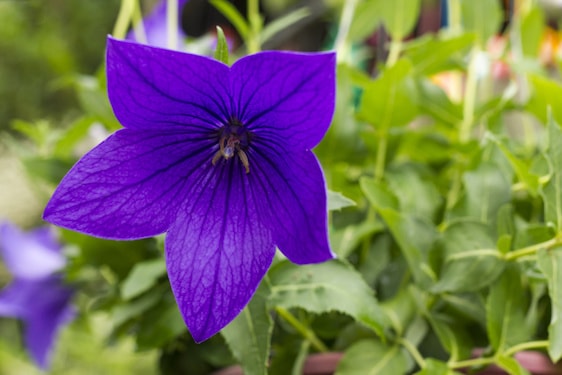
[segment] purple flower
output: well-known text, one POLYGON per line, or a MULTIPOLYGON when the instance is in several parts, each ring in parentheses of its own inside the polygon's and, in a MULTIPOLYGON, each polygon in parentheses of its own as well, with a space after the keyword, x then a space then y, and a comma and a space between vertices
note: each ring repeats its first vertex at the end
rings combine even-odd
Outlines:
POLYGON ((0 225, 0 250, 5 264, 14 277, 10 285, 0 292, 0 316, 5 316, 21 319, 25 326, 25 342, 29 352, 36 364, 44 370, 48 367, 50 349, 61 326, 69 322, 74 315, 74 309, 70 303, 74 293, 72 289, 64 285, 60 275, 55 274, 65 266, 65 259, 60 252, 60 248, 50 228, 40 228, 26 234, 8 223, 0 225))
POLYGON ((108 93, 114 112, 124 127, 83 157, 65 176, 45 209, 44 219, 61 226, 108 239, 138 239, 166 232, 166 257, 168 274, 175 297, 192 336, 199 342, 209 338, 232 320, 248 302, 272 262, 276 246, 292 261, 299 264, 320 262, 333 258, 328 242, 325 181, 318 162, 310 149, 317 145, 328 129, 333 114, 335 95, 335 53, 306 54, 285 52, 264 52, 242 58, 231 67, 205 57, 109 39, 107 51, 108 93))
MULTIPOLYGON (((142 20, 146 37, 146 44, 158 47, 166 48, 168 47, 167 24, 167 0, 161 0, 154 8, 150 14, 142 20)), ((186 36, 181 27, 181 10, 188 0, 178 0, 178 14, 179 18, 178 21, 179 29, 177 30, 178 36, 178 43, 180 43, 184 40, 186 36)), ((140 42, 135 38, 135 33, 132 31, 127 34, 127 40, 140 42)), ((175 49, 180 49, 177 45, 175 49)))

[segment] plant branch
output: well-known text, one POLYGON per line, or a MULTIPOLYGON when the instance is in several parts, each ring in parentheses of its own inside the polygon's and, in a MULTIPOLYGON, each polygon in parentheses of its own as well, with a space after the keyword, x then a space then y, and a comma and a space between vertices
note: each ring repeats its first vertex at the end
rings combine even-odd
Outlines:
POLYGON ((329 350, 321 340, 316 336, 314 332, 304 325, 293 315, 287 310, 281 307, 276 307, 275 309, 278 314, 286 321, 292 326, 307 340, 311 343, 314 348, 321 352, 328 352, 329 350))
POLYGON ((539 250, 544 249, 548 249, 555 246, 562 244, 562 236, 558 235, 550 240, 536 244, 532 245, 516 250, 509 252, 504 255, 504 259, 509 261, 517 259, 523 257, 536 254, 539 250))
POLYGON ((505 349, 504 355, 509 356, 511 356, 518 352, 526 350, 535 349, 539 349, 548 348, 549 346, 549 341, 547 340, 542 340, 540 341, 534 341, 522 343, 514 346, 506 350, 505 349))
POLYGON ((422 369, 426 367, 426 363, 423 357, 415 346, 409 341, 405 339, 401 338, 400 338, 396 341, 406 349, 413 358, 418 365, 422 369))

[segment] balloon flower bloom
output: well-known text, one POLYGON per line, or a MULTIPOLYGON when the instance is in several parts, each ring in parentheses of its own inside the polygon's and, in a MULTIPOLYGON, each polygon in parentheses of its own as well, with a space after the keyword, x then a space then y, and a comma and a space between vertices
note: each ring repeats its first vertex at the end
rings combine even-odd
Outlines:
POLYGON ((63 283, 61 275, 56 273, 65 266, 65 259, 60 252, 60 246, 57 242, 50 228, 40 228, 28 233, 24 233, 11 224, 5 223, 0 226, 0 251, 4 264, 13 275, 13 280, 4 290, 0 291, 0 316, 17 318, 23 321, 25 332, 25 344, 30 354, 37 366, 43 369, 48 368, 51 349, 60 328, 71 320, 75 313, 71 301, 74 291, 63 283))
POLYGON ((210 58, 108 38, 106 63, 109 98, 115 115, 124 127, 85 155, 64 177, 45 209, 44 218, 51 223, 102 238, 125 240, 138 239, 166 233, 165 251, 168 276, 179 308, 194 340, 200 342, 215 334, 237 316, 251 298, 272 262, 277 247, 288 259, 298 264, 317 263, 333 258, 328 242, 326 185, 319 162, 311 151, 326 133, 333 115, 335 96, 335 53, 319 53, 263 52, 241 58, 231 67, 210 58))

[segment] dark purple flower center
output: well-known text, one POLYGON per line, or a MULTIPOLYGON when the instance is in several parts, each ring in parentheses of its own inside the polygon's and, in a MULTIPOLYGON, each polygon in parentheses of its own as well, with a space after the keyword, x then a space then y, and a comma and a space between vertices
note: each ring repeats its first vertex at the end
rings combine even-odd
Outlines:
POLYGON ((235 118, 233 118, 225 125, 218 130, 217 134, 217 138, 219 145, 219 149, 214 156, 211 163, 214 165, 222 158, 228 160, 235 156, 239 158, 247 173, 249 173, 249 161, 247 151, 249 147, 253 134, 247 130, 241 122, 235 118))

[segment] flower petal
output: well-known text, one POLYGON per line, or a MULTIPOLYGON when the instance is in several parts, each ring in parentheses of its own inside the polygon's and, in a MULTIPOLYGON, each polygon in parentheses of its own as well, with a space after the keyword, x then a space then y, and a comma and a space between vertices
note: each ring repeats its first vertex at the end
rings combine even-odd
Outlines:
POLYGON ((12 274, 17 278, 34 279, 43 278, 56 272, 62 269, 66 262, 64 257, 61 253, 54 250, 53 235, 50 231, 46 233, 42 230, 38 232, 26 234, 22 232, 16 227, 8 223, 5 223, 0 226, 0 249, 2 256, 4 262, 12 274))
POLYGON ((61 280, 57 278, 52 278, 43 281, 41 284, 36 285, 37 293, 34 294, 34 299, 27 301, 27 307, 30 311, 27 317, 24 318, 25 322, 25 339, 26 345, 32 357, 39 367, 43 369, 47 368, 49 364, 49 358, 52 346, 54 345, 56 336, 61 327, 71 321, 75 315, 75 308, 69 303, 75 291, 61 284, 61 280))
POLYGON ((271 138, 280 144, 286 144, 298 149, 310 149, 317 145, 328 129, 333 115, 335 104, 335 53, 318 53, 312 54, 285 52, 263 52, 242 58, 234 64, 231 70, 233 97, 236 98, 235 109, 238 119, 259 137, 271 138))
POLYGON ((165 126, 189 128, 197 131, 203 128, 212 129, 228 120, 231 107, 228 92, 228 77, 229 69, 226 65, 206 57, 148 46, 126 41, 120 41, 109 37, 107 48, 107 67, 108 95, 115 114, 123 126, 132 129, 161 129, 165 126))
POLYGON ((29 297, 33 295, 34 290, 30 291, 29 285, 33 286, 35 282, 33 281, 21 279, 15 279, 6 287, 0 291, 0 316, 18 318, 23 318, 28 310, 26 305, 29 300, 29 297))
POLYGON ((274 242, 288 259, 297 264, 317 263, 331 259, 335 257, 329 246, 327 226, 327 203, 325 181, 318 161, 312 152, 305 151, 282 154, 273 148, 267 149, 254 147, 250 156, 255 194, 262 212, 262 221, 266 222, 273 234, 274 242))
POLYGON ((216 333, 237 316, 251 298, 272 261, 275 251, 270 231, 264 225, 256 207, 256 199, 250 186, 249 176, 237 159, 234 158, 209 167, 206 173, 202 173, 199 188, 191 197, 187 205, 180 211, 177 221, 169 231, 166 240, 166 257, 169 279, 178 305, 193 338, 198 342, 204 341, 216 333))
POLYGON ((174 221, 179 207, 186 198, 186 187, 189 177, 205 165, 211 165, 211 161, 216 144, 204 134, 176 128, 163 131, 139 131, 124 129, 117 132, 88 153, 74 166, 62 180, 45 209, 44 218, 51 223, 88 234, 106 238, 119 239, 135 239, 148 237, 165 232, 174 221))

